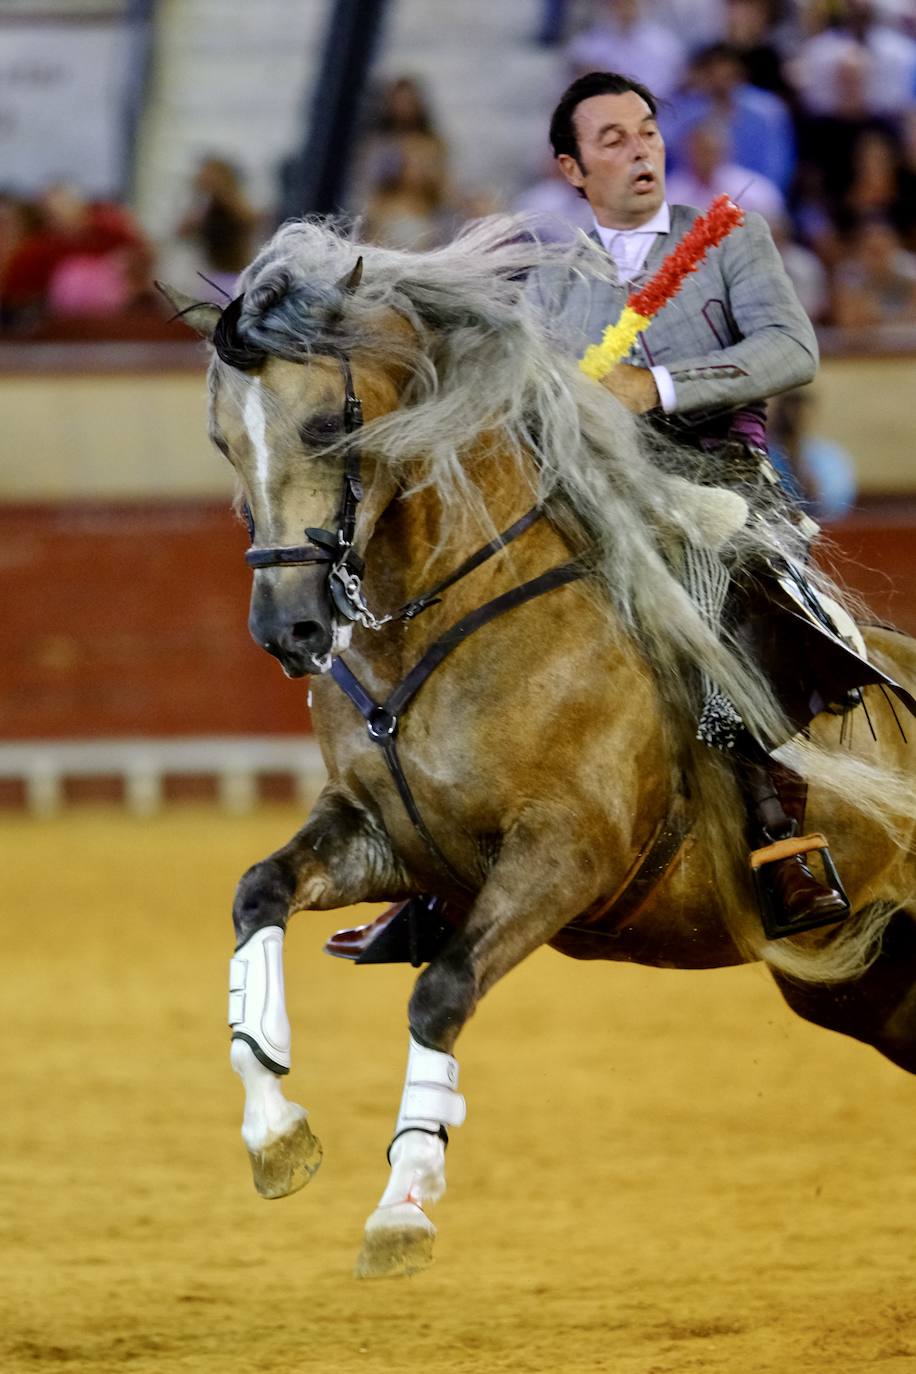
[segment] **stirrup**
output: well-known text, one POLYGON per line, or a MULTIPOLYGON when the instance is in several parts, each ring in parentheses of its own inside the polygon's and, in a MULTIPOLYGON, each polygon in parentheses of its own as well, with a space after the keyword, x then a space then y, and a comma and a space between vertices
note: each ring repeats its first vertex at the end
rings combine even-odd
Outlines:
POLYGON ((765 934, 771 940, 783 938, 828 925, 836 924, 843 916, 802 916, 787 920, 773 890, 766 870, 769 865, 783 860, 818 852, 823 866, 825 883, 843 899, 849 914, 849 899, 841 881, 826 838, 821 832, 815 832, 805 836, 797 836, 775 841, 750 853, 750 864, 754 886, 765 934))

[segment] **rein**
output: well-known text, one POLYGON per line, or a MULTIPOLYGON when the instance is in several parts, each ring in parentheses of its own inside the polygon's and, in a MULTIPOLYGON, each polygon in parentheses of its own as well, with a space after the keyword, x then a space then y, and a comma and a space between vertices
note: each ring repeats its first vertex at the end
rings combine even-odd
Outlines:
MULTIPOLYGON (((251 569, 324 563, 329 564, 328 588, 334 607, 347 618, 375 631, 392 622, 408 622, 440 601, 441 595, 534 525, 544 513, 537 503, 508 528, 471 555, 449 575, 390 614, 377 618, 367 605, 362 587, 364 561, 353 548, 358 506, 363 497, 360 445, 355 441, 348 446, 336 530, 312 527, 304 530, 308 543, 296 546, 250 546, 244 558, 251 569)), ((401 717, 428 678, 450 653, 476 631, 513 608, 587 575, 587 568, 576 560, 549 570, 478 607, 442 633, 383 702, 375 702, 339 655, 329 669, 334 680, 365 720, 369 737, 380 749, 407 814, 430 854, 455 883, 467 892, 471 890, 441 850, 422 817, 402 767, 395 744, 401 717)), ((346 354, 334 353, 340 363, 345 388, 344 425, 346 434, 357 434, 363 423, 362 403, 355 393, 350 363, 346 354)))

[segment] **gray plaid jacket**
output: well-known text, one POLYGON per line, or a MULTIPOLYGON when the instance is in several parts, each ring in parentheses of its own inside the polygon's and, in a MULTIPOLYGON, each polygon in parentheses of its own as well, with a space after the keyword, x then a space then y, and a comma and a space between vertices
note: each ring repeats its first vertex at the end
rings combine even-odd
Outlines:
MULTIPOLYGON (((669 370, 677 393, 674 414, 695 425, 707 417, 724 415, 811 380, 818 367, 818 349, 814 331, 788 278, 766 223, 758 213, 748 212, 744 223, 708 254, 698 270, 687 277, 677 295, 661 310, 638 341, 628 361, 642 366, 661 365, 669 370)), ((701 212, 690 207, 672 204, 670 233, 657 235, 642 272, 629 284, 587 281, 562 268, 542 267, 530 275, 526 290, 562 349, 580 357, 590 343, 599 342, 606 326, 617 319, 629 294, 647 281, 701 212)))

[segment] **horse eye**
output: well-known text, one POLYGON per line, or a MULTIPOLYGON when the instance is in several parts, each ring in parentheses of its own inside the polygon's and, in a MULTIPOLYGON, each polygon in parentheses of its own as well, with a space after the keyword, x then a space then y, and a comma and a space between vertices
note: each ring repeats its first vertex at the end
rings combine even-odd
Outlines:
POLYGON ((300 426, 299 435, 305 445, 317 445, 331 443, 339 437, 342 431, 342 420, 339 414, 318 414, 310 417, 300 426))

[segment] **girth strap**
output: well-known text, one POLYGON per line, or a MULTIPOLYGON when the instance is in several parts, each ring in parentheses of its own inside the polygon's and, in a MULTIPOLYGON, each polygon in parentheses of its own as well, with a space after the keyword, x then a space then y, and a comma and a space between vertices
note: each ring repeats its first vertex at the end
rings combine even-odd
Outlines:
POLYGON ((435 641, 383 703, 376 703, 340 656, 334 658, 330 672, 335 681, 366 721, 369 738, 381 748, 385 761, 411 822, 435 859, 462 889, 471 890, 439 847, 422 818, 401 765, 396 746, 399 718, 428 678, 445 658, 479 628, 514 608, 550 591, 584 577, 588 571, 581 563, 574 561, 551 569, 497 597, 466 615, 435 641))

